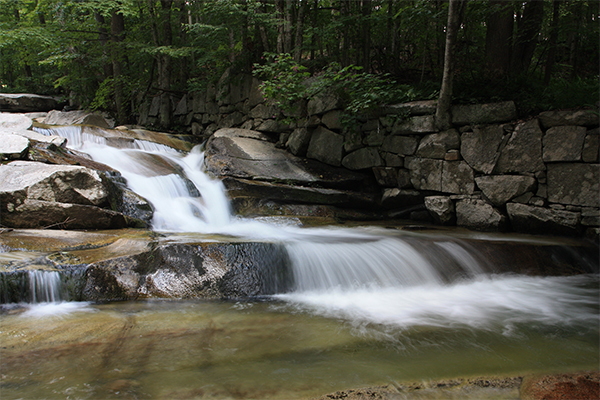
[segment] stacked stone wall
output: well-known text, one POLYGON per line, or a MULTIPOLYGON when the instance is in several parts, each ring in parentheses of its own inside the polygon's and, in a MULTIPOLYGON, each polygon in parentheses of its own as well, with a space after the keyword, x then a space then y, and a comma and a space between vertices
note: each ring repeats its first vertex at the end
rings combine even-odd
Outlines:
MULTIPOLYGON (((257 78, 242 76, 233 79, 228 78, 202 92, 187 94, 174 103, 175 119, 194 135, 206 138, 219 129, 233 127, 256 130, 268 134, 281 146, 295 155, 354 170, 371 170, 382 189, 381 206, 391 216, 433 221, 439 224, 464 226, 473 229, 492 231, 512 230, 520 232, 568 235, 588 234, 597 238, 600 224, 600 184, 598 109, 593 109, 545 112, 534 118, 518 120, 514 102, 452 107, 453 129, 437 131, 434 123, 435 101, 423 101, 382 107, 368 116, 357 118, 350 124, 343 124, 341 105, 335 97, 323 96, 298 105, 296 115, 284 115, 279 109, 264 102, 257 78)), ((150 125, 158 113, 158 108, 149 103, 139 122, 143 125, 150 125)))

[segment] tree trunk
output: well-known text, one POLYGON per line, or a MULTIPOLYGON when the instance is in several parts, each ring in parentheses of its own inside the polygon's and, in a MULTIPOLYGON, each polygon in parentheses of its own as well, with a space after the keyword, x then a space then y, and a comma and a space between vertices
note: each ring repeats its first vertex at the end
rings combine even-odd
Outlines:
POLYGON ((486 40, 486 47, 485 47, 487 67, 492 74, 498 76, 504 76, 508 74, 510 68, 511 50, 511 42, 513 34, 514 16, 512 2, 507 0, 490 0, 490 5, 494 8, 487 21, 486 40))
MULTIPOLYGON (((171 126, 172 114, 172 106, 169 92, 171 84, 171 56, 163 53, 158 56, 158 86, 161 91, 160 95, 159 122, 161 126, 166 127, 171 126)), ((162 27, 161 31, 162 35, 162 46, 172 46, 171 15, 171 9, 173 0, 161 0, 161 15, 162 27)))
POLYGON ((362 14, 363 18, 362 27, 362 64, 364 71, 368 73, 371 72, 371 54, 370 56, 371 48, 371 29, 370 24, 371 4, 371 0, 363 0, 362 7, 362 14))
POLYGON ((111 13, 111 53, 113 74, 114 94, 115 105, 117 110, 117 120, 118 124, 124 124, 127 120, 127 114, 125 106, 126 103, 124 98, 122 69, 122 56, 119 43, 123 40, 124 24, 124 19, 123 14, 114 9, 111 13))
POLYGON ((286 0, 285 3, 284 26, 284 52, 290 54, 292 53, 292 37, 293 17, 293 13, 292 0, 286 0))
POLYGON ((516 41, 514 45, 511 63, 512 74, 516 76, 527 71, 530 65, 538 40, 543 18, 543 1, 531 0, 526 3, 524 8, 522 17, 518 20, 516 41))
POLYGON ((306 12, 307 6, 307 2, 301 2, 299 6, 297 21, 296 26, 295 44, 294 53, 294 60, 299 63, 301 61, 302 53, 303 42, 304 24, 304 20, 306 12))
POLYGON ((435 118, 436 128, 440 130, 448 130, 451 126, 451 117, 450 113, 452 93, 452 89, 454 70, 454 48, 466 4, 466 0, 450 0, 448 11, 448 19, 446 33, 446 40, 444 62, 443 78, 436 109, 435 118))
POLYGON ((548 53, 546 61, 545 69, 544 84, 548 85, 551 79, 552 71, 555 63, 556 55, 556 51, 558 39, 559 17, 559 12, 560 4, 558 0, 553 0, 553 16, 549 41, 549 46, 548 53))
POLYGON ((278 22, 277 29, 278 33, 277 38, 277 53, 284 53, 285 18, 284 17, 284 0, 276 0, 276 13, 278 22))

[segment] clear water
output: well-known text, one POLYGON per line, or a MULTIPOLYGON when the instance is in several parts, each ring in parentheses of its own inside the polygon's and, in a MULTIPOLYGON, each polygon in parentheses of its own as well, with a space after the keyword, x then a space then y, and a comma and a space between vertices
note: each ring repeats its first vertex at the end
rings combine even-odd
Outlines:
POLYGON ((75 148, 121 171, 131 188, 151 201, 156 210, 153 224, 156 231, 217 233, 252 239, 284 242, 292 260, 296 286, 292 292, 250 302, 145 302, 96 305, 84 303, 50 303, 6 307, 1 315, 1 398, 142 399, 193 399, 197 398, 282 399, 309 398, 342 389, 388 383, 486 375, 511 375, 599 368, 599 275, 567 277, 534 277, 492 274, 493 267, 462 241, 444 237, 420 242, 372 228, 346 229, 332 227, 307 229, 233 217, 221 184, 202 173, 203 154, 198 147, 187 154, 134 142, 125 149, 106 146, 106 140, 69 139, 75 148), (159 164, 142 162, 149 156, 159 164))

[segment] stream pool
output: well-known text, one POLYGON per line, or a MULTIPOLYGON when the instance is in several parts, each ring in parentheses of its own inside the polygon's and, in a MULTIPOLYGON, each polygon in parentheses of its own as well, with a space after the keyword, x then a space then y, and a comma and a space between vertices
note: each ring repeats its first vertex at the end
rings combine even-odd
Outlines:
MULTIPOLYGON (((511 376, 545 372, 565 372, 599 368, 598 275, 582 275, 573 277, 535 278, 514 276, 486 278, 482 281, 464 282, 437 288, 425 288, 437 301, 424 305, 416 288, 406 294, 378 292, 320 296, 290 294, 249 301, 155 301, 96 304, 72 302, 4 305, 0 315, 1 371, 0 396, 3 400, 16 399, 303 399, 321 396, 341 389, 478 376, 511 376), (531 293, 512 308, 490 307, 489 301, 478 302, 473 296, 496 297, 492 284, 517 288, 506 296, 516 298, 531 293), (386 315, 378 323, 376 310, 386 309, 390 314, 395 307, 395 320, 386 315), (519 311, 523 304, 536 300, 537 306, 529 310, 519 311)), ((493 398, 516 398, 514 390, 493 398)))

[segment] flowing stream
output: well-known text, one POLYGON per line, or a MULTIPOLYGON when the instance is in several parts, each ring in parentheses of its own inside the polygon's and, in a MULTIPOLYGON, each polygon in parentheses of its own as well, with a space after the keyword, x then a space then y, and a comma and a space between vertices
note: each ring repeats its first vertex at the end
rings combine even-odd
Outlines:
MULTIPOLYGON (((495 266, 465 241, 449 236, 400 233, 374 227, 347 228, 339 227, 302 228, 279 218, 268 222, 233 216, 222 184, 202 173, 203 154, 199 145, 186 155, 166 146, 135 140, 112 148, 110 141, 81 127, 67 127, 45 132, 67 137, 69 145, 120 171, 131 189, 150 201, 155 209, 153 227, 155 231, 215 233, 284 243, 292 261, 296 287, 291 292, 245 302, 191 301, 153 301, 133 303, 97 304, 58 302, 58 288, 52 287, 53 273, 36 272, 28 279, 36 285, 34 303, 27 311, 0 314, 3 354, 0 398, 49 398, 94 399, 114 398, 201 399, 205 398, 278 399, 308 398, 347 388, 415 381, 471 376, 505 376, 529 373, 599 368, 598 274, 563 277, 537 277, 495 273, 495 266)), ((494 398, 514 398, 514 391, 497 391, 494 398)), ((456 398, 480 398, 481 392, 463 393, 456 398)), ((482 235, 481 240, 513 240, 482 235)))

